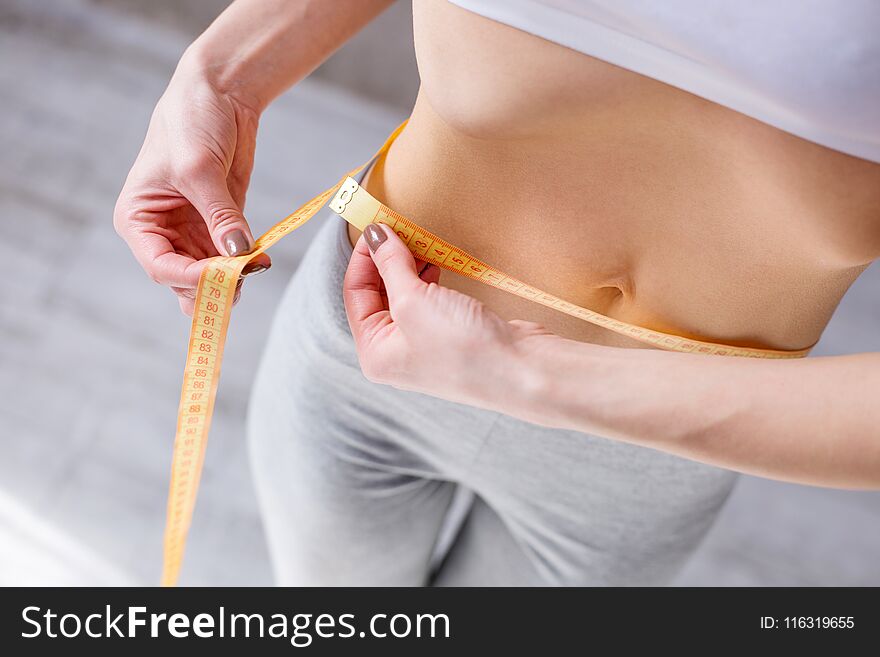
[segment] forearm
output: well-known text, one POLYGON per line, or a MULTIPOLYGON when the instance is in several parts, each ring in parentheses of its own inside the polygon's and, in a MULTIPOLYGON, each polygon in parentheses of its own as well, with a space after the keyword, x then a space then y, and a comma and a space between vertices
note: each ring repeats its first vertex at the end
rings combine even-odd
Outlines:
POLYGON ((260 112, 278 95, 311 72, 348 39, 389 5, 393 0, 235 0, 186 51, 178 68, 177 76, 199 75, 206 78, 219 90, 233 95, 260 112))
POLYGON ((553 338, 538 338, 538 348, 526 352, 517 386, 521 394, 514 413, 530 421, 588 432, 651 447, 690 458, 757 475, 818 485, 880 488, 880 353, 786 361, 712 357, 645 350, 612 349, 553 338))

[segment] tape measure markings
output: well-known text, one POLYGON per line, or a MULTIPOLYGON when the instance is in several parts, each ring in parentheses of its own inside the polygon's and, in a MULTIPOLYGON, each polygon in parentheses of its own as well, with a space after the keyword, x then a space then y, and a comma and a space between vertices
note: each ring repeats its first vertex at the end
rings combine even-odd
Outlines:
POLYGON ((386 206, 373 197, 349 177, 340 188, 346 190, 344 199, 335 198, 330 207, 350 223, 361 229, 373 220, 390 226, 418 258, 523 298, 637 340, 668 350, 725 356, 748 356, 775 359, 787 359, 805 356, 809 349, 793 351, 738 347, 677 336, 627 323, 582 307, 529 285, 489 265, 437 236, 386 206), (419 244, 413 249, 413 240, 417 235, 419 244))
MULTIPOLYGON (((306 223, 329 201, 329 208, 361 231, 374 220, 387 224, 401 237, 416 257, 494 287, 635 339, 669 350, 719 355, 770 358, 795 358, 805 356, 809 350, 785 351, 735 347, 685 338, 629 324, 576 305, 511 277, 435 235, 382 204, 359 186, 353 177, 364 165, 351 171, 335 185, 307 202, 256 240, 254 249, 248 254, 235 257, 218 256, 210 259, 202 271, 197 289, 178 413, 168 498, 164 546, 162 586, 172 586, 177 582, 184 554, 187 535, 194 509, 218 387, 223 354, 237 282, 245 265, 283 237, 306 223)), ((391 134, 373 159, 383 155, 405 126, 405 121, 391 134)))

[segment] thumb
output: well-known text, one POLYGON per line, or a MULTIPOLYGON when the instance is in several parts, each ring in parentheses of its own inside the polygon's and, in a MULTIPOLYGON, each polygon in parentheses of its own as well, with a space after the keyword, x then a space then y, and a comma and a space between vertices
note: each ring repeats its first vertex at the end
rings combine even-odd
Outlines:
POLYGON ((212 240, 219 253, 230 256, 242 255, 252 251, 254 238, 241 210, 230 193, 226 178, 222 171, 213 169, 189 181, 189 200, 205 221, 212 240))
POLYGON ((420 279, 413 255, 391 228, 383 224, 375 223, 367 225, 364 231, 364 237, 378 271, 383 280, 389 301, 392 305, 405 295, 414 291, 426 284, 420 279))

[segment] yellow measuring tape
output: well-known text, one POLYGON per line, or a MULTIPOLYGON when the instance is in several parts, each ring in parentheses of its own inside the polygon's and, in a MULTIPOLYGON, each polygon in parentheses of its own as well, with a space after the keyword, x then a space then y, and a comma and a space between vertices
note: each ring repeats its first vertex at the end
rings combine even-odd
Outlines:
MULTIPOLYGON (((685 338, 629 324, 592 311, 535 288, 506 274, 445 241, 385 206, 363 189, 351 176, 364 169, 369 162, 350 172, 337 184, 315 197, 257 239, 252 253, 236 257, 215 257, 208 262, 201 275, 196 296, 175 437, 164 543, 163 586, 173 586, 177 582, 196 498, 219 378, 223 351, 237 282, 245 265, 276 242, 308 221, 332 198, 328 207, 361 231, 372 222, 386 223, 397 233, 416 257, 494 287, 632 338, 666 350, 714 355, 768 358, 796 358, 805 356, 809 350, 785 351, 731 346, 685 338)), ((370 162, 385 154, 406 123, 395 130, 370 162)))

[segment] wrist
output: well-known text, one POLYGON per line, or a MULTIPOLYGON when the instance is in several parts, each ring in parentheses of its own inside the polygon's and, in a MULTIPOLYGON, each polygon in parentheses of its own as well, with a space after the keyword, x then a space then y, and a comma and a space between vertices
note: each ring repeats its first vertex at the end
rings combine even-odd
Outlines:
POLYGON ((655 406, 658 376, 663 370, 663 354, 653 350, 616 348, 569 340, 553 335, 540 335, 526 338, 517 350, 514 391, 505 411, 522 419, 547 426, 580 431, 633 442, 633 423, 652 423, 651 413, 655 406))
POLYGON ((203 84, 209 87, 218 95, 229 97, 239 105, 249 109, 259 117, 274 97, 273 93, 262 84, 262 77, 253 73, 253 66, 242 56, 233 52, 216 52, 208 42, 203 42, 201 36, 187 48, 180 60, 169 85, 181 84, 187 87, 194 84, 203 84))
MULTIPOLYGON (((590 375, 594 364, 593 350, 603 349, 594 345, 568 340, 552 334, 541 334, 526 337, 514 344, 512 350, 510 388, 505 396, 507 407, 504 411, 526 421, 559 428, 573 428, 568 406, 572 388, 576 389, 580 400, 593 398, 590 390, 594 377, 590 375)), ((587 420, 585 409, 582 405, 577 411, 578 425, 587 420)))

